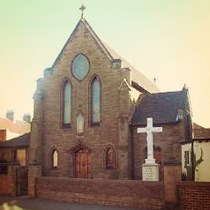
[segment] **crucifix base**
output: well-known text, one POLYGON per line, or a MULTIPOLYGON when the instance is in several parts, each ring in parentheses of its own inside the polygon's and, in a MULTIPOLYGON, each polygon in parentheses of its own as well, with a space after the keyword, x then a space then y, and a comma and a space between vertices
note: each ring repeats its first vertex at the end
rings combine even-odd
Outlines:
POLYGON ((156 164, 156 160, 152 158, 148 159, 145 159, 145 164, 153 164, 151 165, 156 164))
POLYGON ((155 164, 150 164, 146 163, 142 165, 142 180, 145 181, 159 181, 159 164, 153 163, 155 164))

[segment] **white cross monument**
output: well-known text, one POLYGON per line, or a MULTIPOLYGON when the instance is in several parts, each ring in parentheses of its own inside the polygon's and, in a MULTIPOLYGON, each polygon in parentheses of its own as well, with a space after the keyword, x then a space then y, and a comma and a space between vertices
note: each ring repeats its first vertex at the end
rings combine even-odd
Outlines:
POLYGON ((147 127, 143 128, 137 128, 137 133, 146 133, 147 135, 147 160, 146 158, 145 163, 143 166, 143 181, 158 181, 159 179, 159 175, 158 164, 155 163, 154 155, 153 142, 153 133, 158 132, 162 132, 164 128, 160 127, 153 127, 153 118, 147 118, 147 127))

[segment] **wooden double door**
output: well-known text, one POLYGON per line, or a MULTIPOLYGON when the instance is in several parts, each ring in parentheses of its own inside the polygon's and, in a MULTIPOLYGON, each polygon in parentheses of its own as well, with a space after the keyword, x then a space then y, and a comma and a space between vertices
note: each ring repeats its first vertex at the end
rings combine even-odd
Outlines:
POLYGON ((75 164, 76 178, 91 178, 91 155, 90 151, 86 148, 82 148, 84 149, 81 149, 75 153, 75 164))

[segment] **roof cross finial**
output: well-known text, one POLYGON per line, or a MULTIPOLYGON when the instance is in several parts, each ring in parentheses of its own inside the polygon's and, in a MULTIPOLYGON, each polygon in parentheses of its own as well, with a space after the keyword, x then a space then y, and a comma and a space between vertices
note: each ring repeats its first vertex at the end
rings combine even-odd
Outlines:
POLYGON ((82 11, 81 16, 81 18, 83 18, 83 14, 85 9, 87 8, 82 4, 82 5, 79 9, 82 11))

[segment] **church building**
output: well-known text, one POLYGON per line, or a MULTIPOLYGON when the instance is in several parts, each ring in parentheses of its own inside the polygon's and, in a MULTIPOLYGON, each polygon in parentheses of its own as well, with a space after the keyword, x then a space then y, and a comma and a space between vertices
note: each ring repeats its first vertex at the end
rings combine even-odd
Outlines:
POLYGON ((191 138, 191 116, 188 91, 185 87, 181 91, 161 93, 156 85, 114 51, 99 38, 86 19, 82 16, 60 53, 51 68, 44 69, 44 76, 37 81, 37 87, 34 97, 34 116, 32 122, 31 138, 29 152, 29 194, 34 194, 36 183, 36 177, 59 177, 95 179, 115 179, 142 180, 142 167, 147 156, 147 142, 145 133, 137 133, 137 128, 143 128, 147 126, 147 118, 153 118, 153 126, 161 126, 164 130, 159 133, 154 133, 154 156, 160 168, 160 180, 163 179, 161 167, 165 164, 171 162, 181 165, 181 142, 191 138))

